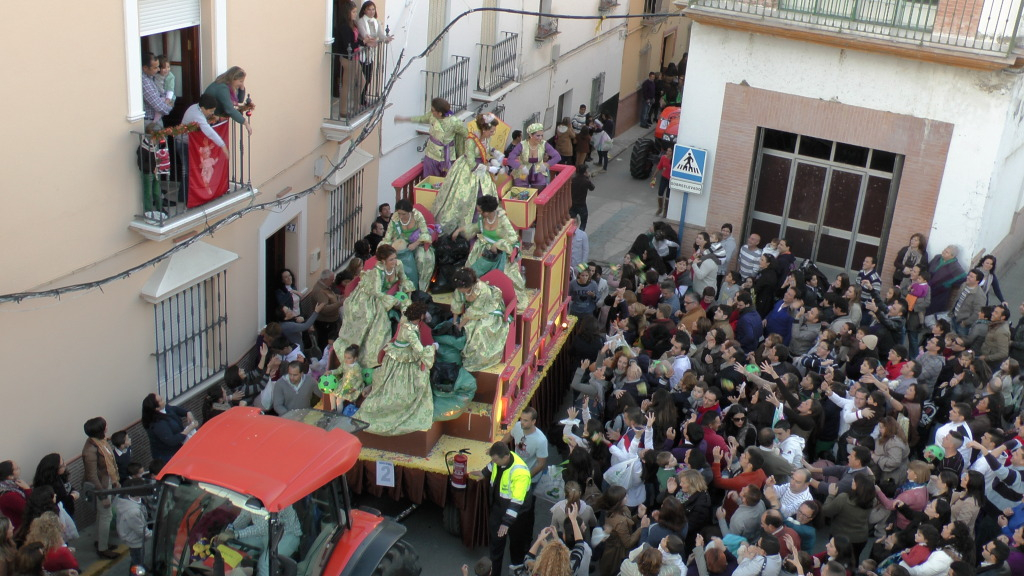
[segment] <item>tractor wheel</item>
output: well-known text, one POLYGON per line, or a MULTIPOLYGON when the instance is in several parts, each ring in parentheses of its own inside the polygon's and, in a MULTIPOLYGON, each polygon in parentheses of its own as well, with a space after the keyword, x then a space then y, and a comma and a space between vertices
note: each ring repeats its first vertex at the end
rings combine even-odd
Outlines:
POLYGON ((446 531, 453 536, 461 536, 461 520, 460 511, 449 499, 443 510, 443 524, 446 531))
POLYGON ((630 175, 635 179, 643 180, 649 178, 654 167, 654 159, 657 154, 657 147, 653 140, 646 138, 641 138, 636 141, 633 146, 630 159, 630 175))
POLYGON ((387 552, 373 572, 371 576, 419 576, 421 572, 418 556, 413 547, 404 540, 398 540, 387 552))

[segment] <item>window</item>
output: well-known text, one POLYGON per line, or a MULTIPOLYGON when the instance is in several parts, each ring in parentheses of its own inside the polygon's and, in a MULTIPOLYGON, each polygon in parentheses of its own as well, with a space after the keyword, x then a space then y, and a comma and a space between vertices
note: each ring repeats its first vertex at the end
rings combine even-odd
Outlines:
POLYGON ((523 126, 524 139, 529 125, 536 123, 540 121, 540 112, 535 112, 524 121, 523 126))
POLYGON ((594 116, 598 113, 600 106, 603 101, 603 94, 605 79, 605 72, 601 72, 600 74, 592 79, 592 88, 589 109, 594 116))
POLYGON ((227 0, 123 0, 125 34, 126 80, 128 99, 127 121, 134 122, 143 119, 143 104, 141 78, 141 57, 144 50, 170 55, 177 82, 176 91, 181 90, 175 112, 180 116, 184 109, 198 98, 204 80, 208 82, 227 68, 227 0))
POLYGON ((327 253, 327 265, 332 270, 339 270, 353 255, 355 242, 363 237, 362 227, 363 179, 363 171, 359 170, 340 185, 329 192, 329 210, 327 226, 328 242, 327 253))
POLYGON ((155 349, 158 391, 167 400, 178 397, 223 371, 227 365, 226 271, 221 271, 155 304, 154 309, 156 345, 155 349))

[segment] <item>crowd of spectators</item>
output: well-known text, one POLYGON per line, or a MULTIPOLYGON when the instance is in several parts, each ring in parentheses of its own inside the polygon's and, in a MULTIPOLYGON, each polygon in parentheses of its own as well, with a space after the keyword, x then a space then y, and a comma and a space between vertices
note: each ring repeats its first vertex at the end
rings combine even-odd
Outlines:
MULTIPOLYGON (((738 247, 730 224, 698 235, 691 251, 679 248, 670 225, 660 221, 637 239, 620 265, 604 268, 592 262, 580 268, 569 292, 579 327, 571 351, 579 367, 572 382, 573 404, 564 421, 551 424, 555 446, 562 437, 567 458, 558 482, 566 498, 555 509, 574 512, 576 518, 540 535, 540 544, 582 549, 600 574, 730 574, 776 576, 781 574, 922 576, 1024 573, 1024 418, 1021 414, 1020 362, 1024 359, 1024 320, 1014 326, 996 276, 996 257, 987 254, 966 270, 952 245, 929 260, 925 236, 916 233, 893 261, 894 273, 885 279, 874 257, 865 256, 858 270, 829 277, 811 262, 799 262, 785 238, 765 242, 753 233, 738 247)), ((520 571, 518 550, 512 549, 512 572, 520 571)), ((585 575, 566 560, 560 568, 585 575)))

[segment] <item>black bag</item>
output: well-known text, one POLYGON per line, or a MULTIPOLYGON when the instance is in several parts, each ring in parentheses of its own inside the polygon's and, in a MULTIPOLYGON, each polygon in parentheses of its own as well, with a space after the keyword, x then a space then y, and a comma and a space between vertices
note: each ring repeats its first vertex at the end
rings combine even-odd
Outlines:
POLYGON ((470 252, 469 240, 460 235, 453 240, 449 234, 442 234, 433 245, 436 257, 436 263, 439 267, 445 265, 463 266, 470 252))
POLYGON ((430 294, 427 292, 419 290, 414 290, 410 295, 410 301, 413 303, 421 302, 428 305, 428 307, 434 302, 430 294))
MULTIPOLYGON (((432 294, 442 294, 454 292, 455 288, 452 284, 452 279, 455 272, 460 266, 449 264, 441 265, 439 263, 435 269, 435 274, 431 281, 430 290, 432 294)), ((436 254, 441 255, 440 250, 436 254)))
POLYGON ((501 255, 501 251, 492 251, 486 248, 481 252, 481 257, 485 260, 491 262, 496 262, 501 255))
POLYGON ((459 375, 460 366, 456 363, 444 362, 436 362, 431 369, 430 378, 432 390, 433 389, 443 393, 451 393, 454 389, 455 383, 459 375))

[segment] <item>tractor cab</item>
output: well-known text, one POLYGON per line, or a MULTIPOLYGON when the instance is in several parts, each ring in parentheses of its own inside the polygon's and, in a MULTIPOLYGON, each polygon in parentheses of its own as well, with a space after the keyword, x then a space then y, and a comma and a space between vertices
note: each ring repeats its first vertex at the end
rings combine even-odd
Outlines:
POLYGON ((392 566, 399 557, 404 569, 390 574, 419 574, 414 552, 400 540, 406 528, 369 511, 353 510, 344 474, 353 466, 362 446, 352 434, 365 428, 364 422, 315 410, 296 410, 284 417, 269 416, 253 408, 234 408, 207 423, 183 446, 160 473, 161 485, 150 566, 158 576, 200 575, 207 576, 311 576, 372 573, 390 553, 392 566))

